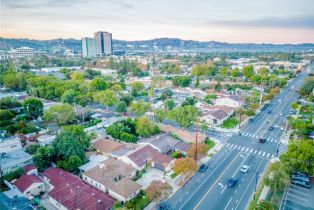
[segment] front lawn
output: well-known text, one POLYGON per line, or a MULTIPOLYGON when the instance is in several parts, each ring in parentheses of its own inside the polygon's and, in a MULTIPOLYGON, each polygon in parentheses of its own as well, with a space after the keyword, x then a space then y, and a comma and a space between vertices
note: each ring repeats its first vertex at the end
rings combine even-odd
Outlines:
POLYGON ((232 128, 236 127, 239 123, 239 119, 238 121, 235 117, 231 117, 229 118, 223 122, 222 126, 221 127, 229 129, 232 128))

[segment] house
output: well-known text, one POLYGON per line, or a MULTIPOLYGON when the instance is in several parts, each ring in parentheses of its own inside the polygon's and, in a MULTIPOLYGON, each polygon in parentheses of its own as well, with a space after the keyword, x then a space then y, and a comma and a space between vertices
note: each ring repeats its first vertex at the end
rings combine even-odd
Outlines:
POLYGON ((97 166, 104 161, 108 159, 108 157, 106 157, 100 154, 93 154, 88 158, 89 160, 90 161, 85 164, 79 167, 79 168, 81 172, 81 173, 89 170, 97 166))
POLYGON ((24 166, 24 169, 23 167, 25 174, 30 175, 38 175, 38 171, 36 167, 32 164, 31 164, 24 166))
POLYGON ((23 149, 22 148, 22 146, 20 140, 18 138, 14 137, 15 138, 7 138, 3 140, 0 139, 0 153, 8 153, 14 151, 23 149))
POLYGON ((35 197, 33 196, 38 196, 40 193, 45 191, 44 184, 43 182, 38 176, 34 175, 23 175, 17 180, 13 183, 24 195, 27 198, 32 199, 35 197))
POLYGON ((78 177, 70 173, 58 168, 47 168, 42 174, 45 183, 47 184, 49 193, 48 192, 48 197, 51 204, 56 208, 62 210, 73 210, 82 209, 97 210, 101 209, 103 210, 107 210, 111 209, 115 200, 109 196, 92 187, 84 182, 78 177))
POLYGON ((97 153, 99 153, 105 156, 109 157, 120 158, 120 157, 128 154, 132 151, 136 149, 138 146, 135 144, 131 144, 121 143, 117 141, 115 141, 111 139, 99 139, 92 145, 97 151, 97 153))
POLYGON ((174 161, 174 158, 171 157, 167 155, 161 153, 157 151, 152 147, 148 145, 145 146, 140 148, 126 156, 120 158, 121 160, 127 164, 129 164, 136 168, 138 170, 142 170, 144 169, 146 165, 151 164, 152 167, 166 172, 170 171, 172 169, 174 161))
POLYGON ((8 153, 5 153, 2 157, 1 167, 4 174, 11 172, 23 167, 32 163, 32 156, 22 150, 19 150, 8 153))
POLYGON ((9 190, 4 192, 0 192, 0 209, 3 210, 26 210, 31 210, 35 209, 30 203, 28 199, 17 189, 15 188, 13 188, 9 190))
POLYGON ((83 180, 91 185, 104 192, 108 194, 114 198, 122 202, 125 202, 135 197, 139 193, 141 186, 129 178, 136 176, 136 169, 131 166, 124 163, 120 161, 115 159, 109 158, 101 163, 97 166, 89 170, 84 172, 82 176, 83 180))
MULTIPOLYGON (((160 124, 159 126, 161 131, 165 132, 166 133, 171 134, 169 133, 176 135, 180 139, 187 143, 194 143, 195 141, 196 134, 195 132, 191 132, 178 128, 176 128, 170 125, 160 124)), ((198 141, 201 142, 205 142, 205 138, 206 136, 201 133, 198 133, 198 141)))
POLYGON ((175 151, 179 151, 181 153, 185 155, 188 150, 189 150, 191 146, 187 143, 176 139, 167 134, 163 133, 164 134, 159 134, 151 137, 149 138, 144 138, 140 139, 137 143, 140 145, 149 145, 158 151, 164 154, 168 154, 168 155, 175 151))
POLYGON ((231 95, 227 96, 223 96, 218 98, 214 100, 215 105, 221 106, 225 106, 234 108, 238 108, 242 106, 244 101, 243 98, 240 97, 236 95, 231 95))

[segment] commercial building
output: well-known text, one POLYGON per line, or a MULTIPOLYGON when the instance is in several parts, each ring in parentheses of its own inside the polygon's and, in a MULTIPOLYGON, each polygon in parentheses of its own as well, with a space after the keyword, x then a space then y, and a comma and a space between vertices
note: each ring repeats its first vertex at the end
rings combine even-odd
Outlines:
POLYGON ((17 48, 13 50, 9 51, 10 56, 13 58, 32 58, 34 55, 34 50, 33 48, 25 47, 19 47, 21 48, 17 48))
POLYGON ((94 36, 96 44, 96 54, 101 57, 107 55, 111 55, 113 51, 112 46, 112 33, 107 32, 103 32, 99 31, 100 32, 95 32, 94 36))
POLYGON ((82 56, 86 58, 91 58, 96 57, 96 43, 94 38, 87 37, 83 37, 82 40, 82 56))
POLYGON ((2 153, 2 157, 0 160, 2 170, 4 174, 11 172, 23 167, 32 163, 32 156, 22 150, 16 150, 18 151, 14 151, 7 153, 2 153))

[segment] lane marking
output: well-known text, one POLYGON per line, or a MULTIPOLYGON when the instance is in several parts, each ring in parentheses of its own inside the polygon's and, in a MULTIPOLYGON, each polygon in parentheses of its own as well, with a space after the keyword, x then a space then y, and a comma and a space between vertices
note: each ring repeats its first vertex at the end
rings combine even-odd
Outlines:
MULTIPOLYGON (((200 205, 206 197, 208 194, 217 183, 219 180, 225 173, 237 158, 241 153, 239 152, 235 157, 223 171, 214 183, 205 194, 200 200, 197 204, 193 209, 196 210, 200 205)), ((182 209, 182 208, 183 207, 179 208, 182 209)))
POLYGON ((225 210, 226 210, 231 201, 232 201, 233 197, 231 197, 231 198, 224 209, 225 210))

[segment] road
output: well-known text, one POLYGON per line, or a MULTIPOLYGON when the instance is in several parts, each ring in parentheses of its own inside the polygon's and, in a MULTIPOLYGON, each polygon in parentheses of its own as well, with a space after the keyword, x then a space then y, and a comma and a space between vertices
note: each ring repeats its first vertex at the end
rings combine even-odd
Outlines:
MULTIPOLYGON (((170 209, 181 210, 189 210, 193 209, 206 210, 242 210, 246 209, 251 197, 254 193, 256 184, 264 171, 270 159, 277 156, 277 151, 285 150, 285 145, 280 143, 280 137, 283 132, 279 126, 286 121, 290 111, 290 104, 298 99, 298 95, 295 91, 302 85, 304 78, 310 73, 309 69, 296 76, 293 80, 289 82, 283 90, 273 99, 268 108, 260 113, 255 117, 253 122, 246 125, 241 129, 241 134, 233 134, 230 138, 225 140, 223 149, 215 155, 208 163, 208 169, 202 173, 198 172, 178 191, 166 202, 169 204, 170 209), (238 178, 238 182, 236 186, 232 188, 227 187, 225 182, 232 177, 238 178), (240 172, 240 169, 243 164, 250 166, 249 172, 245 173, 240 172), (267 141, 264 143, 259 143, 259 137, 264 137, 267 141), (269 126, 274 126, 274 130, 269 130, 269 126), (272 113, 268 112, 271 109, 272 113)), ((314 64, 310 67, 314 70, 314 64)))

